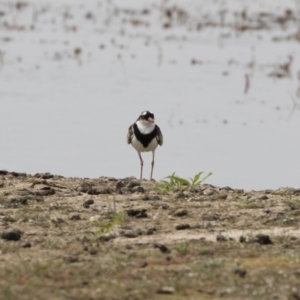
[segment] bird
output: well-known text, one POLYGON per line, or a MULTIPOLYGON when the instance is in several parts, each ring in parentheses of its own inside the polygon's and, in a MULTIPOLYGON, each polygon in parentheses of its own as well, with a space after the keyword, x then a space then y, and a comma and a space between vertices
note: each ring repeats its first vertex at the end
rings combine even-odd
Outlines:
POLYGON ((154 115, 151 111, 142 111, 136 122, 131 125, 128 130, 127 137, 127 143, 132 145, 137 152, 139 157, 141 166, 140 173, 140 180, 142 180, 143 168, 143 160, 140 152, 152 152, 151 172, 150 179, 152 181, 154 164, 155 151, 158 145, 163 146, 163 136, 161 131, 159 127, 155 124, 155 120, 154 115))

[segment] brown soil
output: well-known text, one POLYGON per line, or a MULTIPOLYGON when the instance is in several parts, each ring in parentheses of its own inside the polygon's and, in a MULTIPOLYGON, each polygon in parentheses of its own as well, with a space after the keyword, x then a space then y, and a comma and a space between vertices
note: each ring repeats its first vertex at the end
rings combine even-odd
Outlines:
POLYGON ((45 173, 34 176, 12 172, 0 171, 1 238, 0 243, 0 291, 5 299, 220 299, 300 299, 300 251, 300 189, 289 188, 277 190, 255 191, 235 190, 228 187, 220 188, 203 184, 192 189, 181 187, 168 192, 160 190, 154 182, 145 181, 139 182, 134 178, 118 179, 102 177, 97 179, 79 178, 66 178, 45 173))

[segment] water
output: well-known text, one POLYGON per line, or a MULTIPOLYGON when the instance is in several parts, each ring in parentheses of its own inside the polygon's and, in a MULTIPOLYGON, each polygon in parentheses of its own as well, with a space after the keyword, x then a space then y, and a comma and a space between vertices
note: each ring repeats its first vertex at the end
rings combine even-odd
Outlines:
MULTIPOLYGON (((175 25, 165 30, 159 25, 165 20, 159 15, 161 2, 155 1, 141 1, 127 5, 130 9, 148 8, 151 14, 114 13, 115 9, 124 7, 124 2, 94 1, 55 1, 50 5, 43 1, 31 0, 28 6, 19 11, 5 3, 0 6, 7 13, 2 18, 15 27, 1 28, 0 49, 3 54, 3 63, 0 72, 0 134, 1 138, 0 168, 28 173, 49 172, 66 176, 94 177, 103 176, 123 177, 130 176, 139 176, 139 159, 133 148, 126 144, 127 129, 144 109, 153 111, 164 136, 164 146, 157 149, 154 177, 159 179, 174 172, 183 177, 189 177, 200 171, 214 173, 206 182, 216 185, 250 189, 278 188, 284 186, 299 187, 300 170, 299 165, 299 149, 300 101, 295 94, 300 85, 297 73, 300 69, 299 43, 296 39, 274 42, 273 37, 284 37, 296 33, 298 21, 288 21, 283 29, 275 23, 267 30, 249 30, 238 32, 228 26, 205 26, 200 31, 187 29, 190 25, 175 25), (288 62, 290 55, 293 59, 288 76, 281 78, 267 76, 273 72, 277 72, 280 64, 288 62), (148 22, 149 26, 143 25, 133 26, 128 22, 133 19, 148 22), (250 90, 245 94, 245 73, 250 75, 250 90), (92 12, 94 18, 86 18, 86 12, 92 12), (73 53, 77 47, 81 52, 78 56, 73 53)), ((284 15, 286 8, 291 9, 299 20, 299 6, 296 1, 278 2, 257 1, 251 5, 236 1, 217 1, 209 6, 203 6, 203 0, 180 6, 196 14, 209 15, 212 20, 219 20, 218 12, 225 7, 228 11, 226 22, 231 24, 235 11, 246 9, 250 16, 255 16, 255 12, 267 11, 279 15, 284 15)), ((151 155, 145 154, 144 178, 149 178, 151 155)))

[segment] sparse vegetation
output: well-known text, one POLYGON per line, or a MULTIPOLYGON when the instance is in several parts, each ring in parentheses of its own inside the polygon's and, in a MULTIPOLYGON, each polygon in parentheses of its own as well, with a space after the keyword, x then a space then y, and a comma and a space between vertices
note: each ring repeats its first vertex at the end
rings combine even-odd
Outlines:
POLYGON ((164 180, 158 183, 157 186, 160 189, 164 191, 173 191, 178 190, 185 187, 186 188, 190 189, 190 190, 202 184, 208 177, 212 175, 212 173, 208 173, 206 176, 202 176, 203 172, 199 172, 193 176, 195 177, 186 179, 178 176, 174 173, 164 178, 169 179, 169 181, 164 180))

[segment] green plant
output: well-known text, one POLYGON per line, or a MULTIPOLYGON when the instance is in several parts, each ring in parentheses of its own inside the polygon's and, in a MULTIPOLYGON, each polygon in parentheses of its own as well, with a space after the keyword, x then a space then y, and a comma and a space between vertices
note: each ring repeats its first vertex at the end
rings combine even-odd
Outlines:
POLYGON ((208 177, 212 175, 212 173, 208 173, 206 176, 202 176, 203 172, 200 172, 196 174, 193 178, 189 178, 187 179, 177 176, 174 171, 174 173, 170 175, 165 177, 165 178, 169 179, 169 181, 163 180, 157 185, 158 188, 165 191, 172 191, 178 189, 182 187, 188 187, 188 189, 192 189, 199 185, 201 185, 208 177))
POLYGON ((183 256, 187 254, 188 252, 189 247, 189 243, 187 242, 182 242, 184 243, 180 243, 175 246, 175 250, 177 251, 180 256, 183 256))

